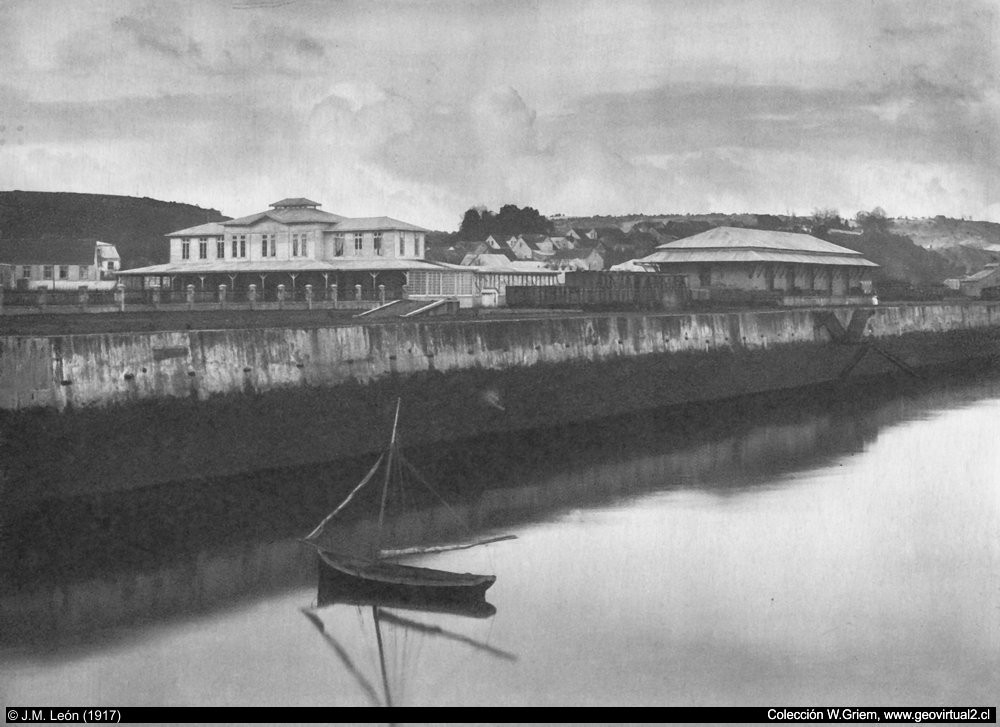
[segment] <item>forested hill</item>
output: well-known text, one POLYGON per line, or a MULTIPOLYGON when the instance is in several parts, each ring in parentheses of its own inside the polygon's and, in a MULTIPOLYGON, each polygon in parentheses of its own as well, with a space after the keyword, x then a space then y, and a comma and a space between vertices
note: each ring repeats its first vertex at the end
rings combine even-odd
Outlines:
POLYGON ((201 208, 193 205, 142 198, 112 195, 50 192, 0 191, 0 252, 5 239, 37 239, 39 246, 58 238, 93 238, 115 244, 121 256, 124 269, 169 261, 168 241, 163 234, 208 222, 228 220, 218 210, 201 208))

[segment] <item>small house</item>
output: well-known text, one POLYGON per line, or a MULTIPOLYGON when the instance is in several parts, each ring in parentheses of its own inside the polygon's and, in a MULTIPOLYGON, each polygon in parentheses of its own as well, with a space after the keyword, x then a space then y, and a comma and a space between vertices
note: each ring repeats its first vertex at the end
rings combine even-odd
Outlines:
POLYGON ((551 269, 567 271, 598 271, 604 269, 604 258, 596 247, 570 250, 557 250, 547 264, 551 269))
POLYGON ((982 270, 957 280, 958 285, 957 289, 962 295, 972 298, 993 298, 1000 297, 1000 263, 990 263, 982 270))
POLYGON ((54 290, 77 290, 83 286, 93 290, 103 288, 112 289, 116 283, 114 275, 121 267, 120 258, 115 245, 91 239, 79 239, 46 236, 36 239, 0 240, 0 286, 10 289, 29 290, 43 288, 54 290))

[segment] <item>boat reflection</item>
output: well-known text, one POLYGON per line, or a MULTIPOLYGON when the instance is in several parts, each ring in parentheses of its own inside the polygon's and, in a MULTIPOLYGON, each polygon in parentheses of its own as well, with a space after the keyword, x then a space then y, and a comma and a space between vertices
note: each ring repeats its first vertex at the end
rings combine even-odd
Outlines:
POLYGON ((328 570, 320 569, 316 605, 299 609, 326 642, 372 706, 398 706, 404 697, 406 677, 420 669, 417 661, 425 649, 414 642, 433 638, 468 647, 480 654, 512 662, 517 661, 518 656, 461 631, 413 617, 415 613, 483 620, 495 616, 496 608, 482 597, 444 598, 423 589, 404 593, 389 591, 381 592, 370 584, 357 584, 331 577, 328 570), (368 660, 360 651, 374 647, 378 673, 376 679, 367 675, 361 665, 368 660), (354 654, 347 644, 349 640, 359 644, 354 654), (358 629, 363 632, 358 640, 358 629))

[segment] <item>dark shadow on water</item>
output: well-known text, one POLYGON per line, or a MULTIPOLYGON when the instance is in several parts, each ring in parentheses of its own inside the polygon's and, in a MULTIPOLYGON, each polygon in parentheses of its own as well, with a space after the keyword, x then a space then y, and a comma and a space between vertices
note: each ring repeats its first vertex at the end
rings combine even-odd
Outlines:
MULTIPOLYGON (((427 493, 410 503, 410 511, 389 521, 390 530, 401 542, 420 542, 443 535, 453 521, 438 495, 460 514, 472 533, 486 533, 553 518, 570 508, 596 507, 663 490, 695 488, 724 498, 745 494, 794 473, 814 469, 863 449, 890 425, 1000 394, 1000 378, 993 374, 947 377, 921 382, 898 379, 789 392, 651 412, 565 427, 478 438, 421 449, 405 449, 406 456, 435 486, 436 494, 427 493)), ((75 640, 107 639, 100 629, 166 621, 193 613, 210 611, 309 583, 315 576, 315 555, 298 541, 364 476, 374 458, 370 456, 323 465, 270 471, 222 479, 206 479, 146 490, 40 502, 0 515, 0 648, 30 644, 57 649, 75 640)), ((345 532, 372 526, 361 514, 345 521, 345 532)), ((405 410, 403 415, 419 418, 421 412, 405 410)))
MULTIPOLYGON (((327 580, 321 568, 316 606, 300 609, 329 647, 339 663, 352 678, 371 706, 400 706, 399 698, 404 691, 402 684, 391 682, 414 677, 412 665, 405 664, 406 654, 395 653, 400 640, 388 638, 387 631, 399 630, 407 638, 431 638, 459 644, 478 654, 511 662, 518 661, 516 655, 451 626, 442 626, 434 621, 441 613, 468 619, 488 619, 496 613, 495 606, 480 598, 453 599, 443 600, 412 598, 402 600, 349 584, 327 580), (378 674, 366 674, 360 665, 364 662, 342 641, 346 632, 354 642, 365 643, 377 656, 378 674), (392 680, 386 667, 387 662, 394 665, 392 680)), ((416 651, 408 643, 403 651, 416 651)))

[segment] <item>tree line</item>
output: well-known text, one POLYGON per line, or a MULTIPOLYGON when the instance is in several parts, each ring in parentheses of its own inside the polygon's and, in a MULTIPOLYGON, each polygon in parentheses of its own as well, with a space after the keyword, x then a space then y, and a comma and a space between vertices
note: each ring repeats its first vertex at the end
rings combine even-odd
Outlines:
POLYGON ((531 207, 521 208, 512 204, 505 204, 497 214, 484 207, 474 207, 466 211, 459 230, 459 238, 466 240, 481 240, 491 235, 543 234, 550 235, 554 233, 554 224, 537 210, 531 207))

